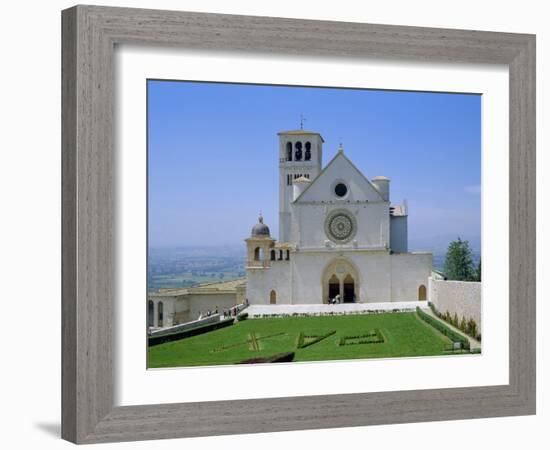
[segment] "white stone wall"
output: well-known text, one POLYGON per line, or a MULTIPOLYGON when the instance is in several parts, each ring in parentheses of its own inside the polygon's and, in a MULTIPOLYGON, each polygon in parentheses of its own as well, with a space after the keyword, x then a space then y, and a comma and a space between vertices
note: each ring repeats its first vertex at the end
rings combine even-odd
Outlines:
MULTIPOLYGON (((162 303, 163 316, 162 327, 168 327, 173 325, 178 303, 178 297, 163 297, 161 298, 152 298, 149 300, 153 300, 154 306, 154 313, 153 326, 158 328, 159 324, 159 303, 162 303)), ((147 314, 149 313, 149 309, 147 305, 147 314)))
POLYGON ((290 285, 290 261, 284 260, 278 261, 270 261, 270 268, 248 269, 247 274, 246 297, 250 303, 259 304, 269 304, 271 290, 275 290, 276 294, 276 300, 277 304, 291 304, 290 285))
POLYGON ((247 296, 251 304, 269 304, 269 294, 272 288, 277 291, 277 304, 319 304, 323 302, 323 278, 326 269, 336 258, 342 258, 350 264, 356 272, 357 278, 355 282, 357 301, 365 303, 417 301, 419 285, 424 285, 428 291, 428 278, 431 272, 432 255, 428 253, 391 254, 385 251, 347 250, 328 249, 324 250, 301 250, 291 253, 290 261, 275 262, 269 269, 248 269, 247 296))
POLYGON ((153 297, 149 298, 154 302, 154 327, 158 327, 158 305, 161 301, 163 305, 163 328, 172 326, 176 324, 188 322, 198 318, 200 312, 205 313, 209 310, 214 311, 217 306, 220 312, 244 301, 244 295, 237 292, 233 293, 218 293, 196 294, 189 294, 178 296, 153 297))
POLYGON ((229 309, 237 304, 236 301, 237 297, 236 293, 210 293, 208 294, 191 294, 188 296, 189 306, 189 320, 194 320, 198 318, 201 311, 203 315, 209 310, 213 312, 217 306, 220 313, 225 309, 229 309))
POLYGON ((353 239, 345 245, 330 244, 331 246, 341 248, 383 248, 389 246, 390 235, 389 224, 389 202, 373 202, 357 204, 350 204, 340 201, 335 201, 330 204, 313 203, 309 204, 294 204, 292 210, 291 241, 296 243, 300 248, 307 249, 323 248, 326 240, 330 240, 325 233, 325 222, 327 217, 333 210, 340 209, 346 210, 355 217, 357 224, 357 231, 353 239))
POLYGON ((433 303, 437 310, 444 314, 447 310, 452 315, 457 314, 459 321, 463 316, 467 320, 472 317, 476 322, 480 333, 482 328, 481 313, 481 282, 448 281, 442 280, 436 280, 430 277, 429 290, 429 301, 433 303))
POLYGON ((408 239, 407 216, 390 216, 390 247, 392 251, 399 253, 404 253, 408 252, 408 239))
POLYGON ((400 254, 391 254, 391 260, 392 288, 391 301, 415 301, 419 299, 419 291, 421 284, 425 287, 427 295, 429 287, 429 278, 431 274, 432 266, 432 253, 402 253, 400 254))

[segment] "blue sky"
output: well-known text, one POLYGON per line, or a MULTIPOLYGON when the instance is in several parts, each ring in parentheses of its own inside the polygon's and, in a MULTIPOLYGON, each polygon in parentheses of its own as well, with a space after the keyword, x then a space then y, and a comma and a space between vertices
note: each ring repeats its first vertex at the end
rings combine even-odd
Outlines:
POLYGON ((333 158, 341 141, 347 155, 368 178, 383 174, 391 179, 391 201, 398 203, 407 198, 409 206, 409 237, 411 241, 455 236, 480 237, 481 121, 481 97, 477 95, 228 84, 148 80, 148 118, 149 246, 154 247, 198 245, 240 245, 249 234, 261 210, 273 236, 278 236, 278 131, 300 128, 300 114, 305 117, 304 129, 320 132, 324 139, 323 166, 333 158))

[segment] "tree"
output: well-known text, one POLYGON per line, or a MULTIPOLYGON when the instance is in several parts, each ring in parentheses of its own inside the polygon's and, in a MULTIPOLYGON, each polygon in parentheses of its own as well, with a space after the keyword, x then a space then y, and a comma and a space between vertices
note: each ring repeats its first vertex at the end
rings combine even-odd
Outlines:
POLYGON ((474 264, 472 258, 472 253, 468 240, 461 240, 460 237, 456 240, 451 242, 448 247, 446 257, 444 268, 444 272, 447 279, 451 280, 466 281, 473 281, 475 278, 475 273, 474 264))
POLYGON ((475 271, 474 281, 478 281, 479 282, 481 281, 482 271, 481 262, 481 258, 475 271))

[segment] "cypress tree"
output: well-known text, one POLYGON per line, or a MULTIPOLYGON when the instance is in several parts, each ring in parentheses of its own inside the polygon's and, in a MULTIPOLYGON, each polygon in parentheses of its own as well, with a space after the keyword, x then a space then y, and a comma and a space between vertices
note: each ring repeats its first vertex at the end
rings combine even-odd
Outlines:
POLYGON ((469 281, 473 281, 475 278, 475 271, 472 256, 472 252, 468 240, 462 240, 460 237, 450 243, 448 247, 445 261, 444 270, 445 275, 448 280, 469 281))

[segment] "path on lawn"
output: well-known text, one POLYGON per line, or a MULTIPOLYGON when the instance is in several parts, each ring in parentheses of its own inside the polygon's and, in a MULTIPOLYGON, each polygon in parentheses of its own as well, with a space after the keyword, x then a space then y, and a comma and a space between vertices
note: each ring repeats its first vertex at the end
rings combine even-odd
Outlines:
POLYGON ((457 328, 445 321, 435 315, 431 309, 432 308, 430 308, 423 310, 423 311, 444 324, 459 334, 468 339, 470 346, 471 349, 477 348, 481 348, 481 343, 475 339, 465 333, 458 328, 457 328))

